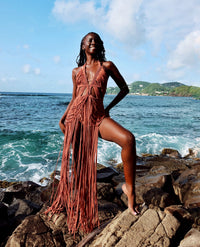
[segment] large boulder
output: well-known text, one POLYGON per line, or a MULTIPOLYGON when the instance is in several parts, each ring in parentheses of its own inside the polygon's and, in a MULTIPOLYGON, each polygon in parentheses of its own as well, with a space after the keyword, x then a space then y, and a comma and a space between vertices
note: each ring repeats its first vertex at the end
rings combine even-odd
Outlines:
POLYGON ((187 207, 200 207, 200 165, 197 165, 193 167, 195 168, 184 170, 180 175, 173 183, 173 187, 176 194, 177 195, 178 195, 181 202, 182 203, 187 207))
POLYGON ((150 209, 145 208, 142 211, 140 216, 133 216, 128 209, 121 214, 115 217, 115 219, 109 224, 104 229, 100 234, 96 236, 94 240, 89 246, 92 247, 113 247, 111 246, 120 247, 131 247, 160 246, 165 247, 170 246, 171 239, 175 236, 180 224, 178 220, 173 216, 171 214, 167 214, 160 210, 150 209))
POLYGON ((179 246, 180 247, 200 247, 200 231, 199 231, 196 229, 192 228, 185 236, 183 240, 181 242, 179 246))
POLYGON ((59 246, 57 247, 65 246, 65 242, 61 231, 53 231, 48 227, 45 225, 42 219, 39 215, 33 215, 35 216, 30 216, 25 219, 15 230, 7 242, 6 247, 20 247, 22 246, 27 247, 31 247, 35 246, 39 247, 46 246, 59 246))

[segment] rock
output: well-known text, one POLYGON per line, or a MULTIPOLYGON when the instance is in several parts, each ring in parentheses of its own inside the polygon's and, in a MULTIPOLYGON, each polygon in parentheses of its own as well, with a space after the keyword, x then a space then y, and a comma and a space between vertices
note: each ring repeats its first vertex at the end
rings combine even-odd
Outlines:
POLYGON ((111 223, 107 225, 105 229, 101 233, 95 237, 94 241, 88 246, 93 247, 109 247, 113 246, 118 247, 131 247, 160 246, 165 247, 170 245, 170 241, 176 233, 179 227, 180 223, 175 217, 170 214, 166 214, 160 210, 148 209, 146 208, 142 211, 140 216, 134 216, 127 210, 115 217, 111 223))
POLYGON ((112 184, 108 183, 97 183, 97 199, 100 200, 105 200, 112 201, 115 196, 115 192, 112 184))
MULTIPOLYGON (((121 186, 125 182, 123 170, 123 164, 118 165, 118 172, 111 168, 98 164, 98 173, 97 191, 99 214, 99 218, 101 226, 88 235, 78 230, 75 236, 70 234, 67 227, 65 214, 53 215, 51 219, 42 213, 47 207, 47 203, 43 203, 49 200, 52 194, 52 180, 45 186, 41 186, 32 182, 3 183, 4 189, 0 188, 0 246, 55 246, 105 246, 135 246, 133 247, 142 246, 178 246, 183 238, 188 239, 186 234, 192 227, 200 231, 200 163, 194 159, 178 158, 178 155, 168 150, 165 154, 152 156, 141 157, 137 157, 136 178, 136 202, 143 205, 143 202, 150 207, 145 206, 139 216, 134 216, 127 210, 125 210, 127 203, 127 197, 122 191, 121 186), (38 212, 42 205, 43 209, 38 212)), ((55 190, 58 183, 58 176, 59 172, 58 171, 54 183, 55 190)))
POLYGON ((125 182, 125 178, 123 173, 118 174, 120 175, 115 176, 112 178, 112 182, 114 185, 118 185, 120 183, 124 183, 125 182))
POLYGON ((190 148, 188 151, 190 152, 183 158, 190 159, 199 160, 200 149, 199 148, 193 149, 190 148))
POLYGON ((31 214, 35 214, 36 213, 40 210, 41 207, 38 205, 32 202, 27 200, 15 199, 11 205, 10 205, 8 209, 8 213, 9 217, 15 217, 21 215, 19 216, 25 217, 31 214))
POLYGON ((161 208, 164 208, 170 205, 174 204, 174 202, 173 198, 169 193, 165 192, 160 188, 153 188, 147 191, 147 192, 143 194, 143 198, 146 205, 150 205, 151 204, 155 206, 157 206, 161 208))
POLYGON ((31 181, 26 181, 24 182, 19 182, 12 185, 6 188, 6 192, 28 192, 33 191, 38 187, 39 187, 41 186, 31 181))
POLYGON ((9 239, 6 245, 6 247, 18 247, 25 246, 29 247, 34 246, 40 247, 45 246, 65 246, 65 244, 62 233, 58 231, 56 232, 51 231, 44 223, 43 221, 39 215, 34 215, 36 216, 30 216, 25 219, 22 223, 22 224, 17 227, 9 239))
POLYGON ((8 208, 4 203, 0 202, 0 247, 2 242, 3 243, 4 240, 9 233, 9 229, 8 216, 7 210, 8 208))
POLYGON ((28 200, 33 201, 38 204, 42 205, 43 203, 40 196, 42 191, 46 188, 44 187, 43 187, 33 182, 29 181, 24 181, 26 182, 21 182, 15 183, 5 189, 0 191, 0 201, 4 202, 8 204, 11 204, 14 199, 24 199, 28 200))
POLYGON ((104 168, 103 168, 99 170, 97 170, 97 182, 110 182, 113 176, 115 176, 119 174, 114 168, 110 167, 106 167, 104 168))
POLYGON ((185 236, 183 240, 180 243, 179 247, 200 247, 200 231, 199 231, 196 229, 192 228, 185 236))
POLYGON ((166 148, 164 150, 163 148, 161 155, 166 156, 168 156, 174 158, 181 158, 181 155, 180 154, 177 150, 166 148))
POLYGON ((179 196, 181 202, 187 207, 199 207, 200 205, 200 166, 196 166, 192 169, 189 169, 182 172, 178 178, 173 182, 173 189, 174 187, 175 194, 179 196))
POLYGON ((9 182, 5 180, 0 180, 0 188, 6 188, 10 186, 18 183, 19 182, 9 182))
POLYGON ((194 163, 194 161, 187 160, 176 158, 171 157, 167 156, 159 155, 161 156, 155 156, 143 158, 143 165, 144 163, 146 167, 150 167, 150 168, 158 166, 163 166, 165 167, 167 172, 170 173, 174 171, 178 170, 182 171, 188 169, 188 165, 194 163))
POLYGON ((170 206, 165 208, 164 212, 167 213, 169 213, 176 217, 179 221, 187 220, 188 224, 190 221, 190 225, 192 221, 192 216, 185 208, 184 209, 182 205, 172 205, 170 206))
POLYGON ((101 200, 101 201, 98 202, 98 211, 99 219, 100 223, 102 223, 107 221, 115 217, 117 214, 122 212, 120 208, 119 208, 117 204, 114 203, 101 200))
POLYGON ((149 189, 154 187, 158 188, 162 188, 165 184, 167 180, 168 174, 169 173, 160 173, 162 174, 149 175, 138 178, 136 180, 138 184, 142 184, 143 185, 149 189))
POLYGON ((8 219, 8 208, 4 203, 0 202, 0 220, 4 220, 8 219))

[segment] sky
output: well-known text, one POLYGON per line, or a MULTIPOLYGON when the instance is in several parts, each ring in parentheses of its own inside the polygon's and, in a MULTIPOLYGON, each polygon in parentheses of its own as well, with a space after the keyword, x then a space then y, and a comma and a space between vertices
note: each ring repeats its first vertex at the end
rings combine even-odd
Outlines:
MULTIPOLYGON (((138 80, 143 81, 162 83, 176 81, 186 84, 200 87, 200 0, 194 0, 80 0, 0 0, 0 92, 21 92, 72 93, 72 87, 71 70, 77 66, 75 58, 79 55, 81 38, 90 31, 97 32, 103 40, 107 59, 114 62, 128 84, 138 80)), ((115 86, 115 81, 109 80, 108 86, 115 86)))

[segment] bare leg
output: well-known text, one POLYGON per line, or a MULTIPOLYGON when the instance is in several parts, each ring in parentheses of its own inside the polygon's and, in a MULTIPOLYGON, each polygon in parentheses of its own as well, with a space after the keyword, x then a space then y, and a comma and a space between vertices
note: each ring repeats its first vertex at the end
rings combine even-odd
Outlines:
POLYGON ((136 156, 135 139, 133 134, 129 131, 124 128, 112 119, 110 118, 104 118, 99 128, 99 131, 102 138, 106 140, 111 141, 116 143, 122 147, 121 155, 124 167, 124 173, 126 182, 122 187, 123 192, 127 195, 128 199, 128 206, 131 212, 135 215, 139 213, 137 207, 135 200, 135 185, 136 163, 136 156))

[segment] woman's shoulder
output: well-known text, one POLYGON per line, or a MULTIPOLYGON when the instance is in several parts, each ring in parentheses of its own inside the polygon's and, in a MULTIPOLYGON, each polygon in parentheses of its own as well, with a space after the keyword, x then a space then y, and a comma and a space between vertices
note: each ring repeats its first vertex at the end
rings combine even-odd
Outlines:
POLYGON ((72 71, 72 76, 75 77, 76 77, 76 76, 81 70, 82 66, 78 67, 75 67, 72 71))
POLYGON ((104 61, 102 64, 105 68, 109 70, 110 69, 111 69, 116 66, 114 64, 112 61, 104 61))
POLYGON ((109 72, 112 72, 117 69, 116 68, 115 64, 111 61, 106 61, 102 63, 102 64, 108 73, 109 72))
POLYGON ((78 67, 73 68, 72 73, 72 74, 76 74, 80 71, 82 66, 78 67))

